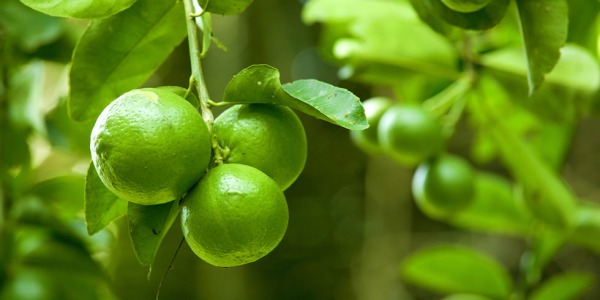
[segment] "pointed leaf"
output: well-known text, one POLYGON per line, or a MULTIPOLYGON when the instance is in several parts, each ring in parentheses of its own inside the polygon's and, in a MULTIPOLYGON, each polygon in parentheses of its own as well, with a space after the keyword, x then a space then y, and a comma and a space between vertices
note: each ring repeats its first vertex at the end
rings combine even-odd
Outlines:
POLYGON ((543 83, 545 74, 551 71, 558 60, 560 56, 560 48, 565 45, 568 31, 568 6, 566 0, 539 0, 535 1, 527 0, 517 0, 517 4, 521 25, 521 29, 524 42, 527 59, 529 89, 529 93, 533 94, 539 87, 543 83))
POLYGON ((146 206, 133 203, 129 203, 127 216, 129 220, 130 235, 135 253, 141 265, 149 267, 149 271, 148 275, 150 275, 155 257, 163 239, 171 227, 179 212, 179 205, 178 201, 173 201, 168 203, 146 206))
POLYGON ((266 65, 253 65, 241 71, 229 82, 225 90, 223 101, 229 103, 268 103, 288 106, 315 117, 352 130, 360 130, 368 127, 364 109, 358 97, 347 90, 316 80, 299 80, 282 86, 279 77, 279 72, 276 68, 266 65))
POLYGON ((107 17, 113 15, 130 7, 136 0, 19 0, 24 4, 36 10, 48 15, 62 17, 67 17, 87 19, 91 19, 107 17))
POLYGON ((113 221, 123 216, 127 213, 127 201, 120 199, 108 189, 107 189, 98 176, 93 164, 91 162, 87 172, 85 190, 85 209, 84 207, 87 230, 90 235, 97 233, 108 225, 113 221))
POLYGON ((72 118, 81 121, 96 118, 105 106, 122 94, 143 84, 169 55, 176 46, 182 42, 186 35, 185 17, 181 1, 169 0, 138 0, 131 8, 115 16, 104 19, 93 21, 80 39, 74 53, 70 76, 70 90, 69 107, 72 118))
POLYGON ((507 299, 510 294, 512 284, 507 270, 493 259, 475 250, 463 247, 445 245, 417 251, 404 260, 401 271, 403 278, 413 284, 443 293, 472 293, 500 299, 507 299))
POLYGON ((585 291, 591 288, 594 282, 594 278, 591 274, 585 273, 577 273, 573 272, 571 273, 567 273, 555 276, 546 282, 532 293, 529 299, 532 300, 570 300, 579 299, 585 291))

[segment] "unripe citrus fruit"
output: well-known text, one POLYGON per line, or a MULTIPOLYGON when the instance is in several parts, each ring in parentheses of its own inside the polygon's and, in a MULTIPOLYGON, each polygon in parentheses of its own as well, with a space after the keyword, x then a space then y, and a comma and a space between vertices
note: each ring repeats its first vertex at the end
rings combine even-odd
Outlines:
POLYGON ((91 134, 91 148, 92 160, 100 178, 107 188, 121 198, 139 204, 148 205, 164 203, 177 199, 195 184, 205 172, 211 156, 211 143, 207 127, 197 110, 189 103, 179 96, 161 89, 139 89, 125 93, 106 107, 97 120, 91 134))
POLYGON ((275 180, 284 191, 295 181, 302 171, 306 162, 307 144, 305 132, 301 122, 294 112, 287 107, 269 104, 247 104, 232 106, 216 118, 214 125, 214 131, 218 138, 219 145, 226 149, 224 163, 238 163, 255 167, 275 180))
POLYGON ((362 130, 356 130, 350 131, 350 135, 351 139, 355 145, 365 152, 371 154, 376 154, 381 153, 378 137, 378 125, 381 118, 385 111, 392 105, 392 101, 390 99, 383 97, 376 97, 364 101, 363 105, 367 119, 369 123, 369 128, 362 130))
POLYGON ((422 163, 417 169, 413 177, 412 188, 413 194, 417 204, 424 213, 436 218, 443 218, 459 211, 471 203, 474 196, 474 173, 470 164, 465 160, 457 156, 446 154, 429 161, 422 163))
POLYGON ((441 0, 447 7, 455 11, 463 13, 469 13, 477 11, 483 8, 489 4, 492 0, 441 0))
POLYGON ((240 164, 223 164, 208 171, 198 184, 191 189, 184 199, 181 218, 183 231, 186 241, 195 254, 207 262, 215 266, 228 267, 236 266, 253 262, 269 253, 279 244, 287 228, 288 220, 288 207, 283 193, 275 181, 254 167, 240 164))
POLYGON ((443 145, 443 136, 441 124, 431 115, 419 105, 407 104, 397 104, 390 107, 383 115, 379 123, 378 132, 378 136, 380 144, 383 150, 393 158, 402 163, 409 166, 414 166, 440 151, 443 145))

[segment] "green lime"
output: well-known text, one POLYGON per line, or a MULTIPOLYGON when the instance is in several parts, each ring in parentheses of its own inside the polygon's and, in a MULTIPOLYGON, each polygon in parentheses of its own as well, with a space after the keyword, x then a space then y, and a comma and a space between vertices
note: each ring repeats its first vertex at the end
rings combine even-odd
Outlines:
POLYGON ((409 104, 396 104, 387 109, 381 118, 378 129, 378 136, 380 145, 384 151, 397 161, 408 166, 415 166, 421 162, 434 155, 442 149, 444 141, 441 124, 431 115, 419 105, 409 104))
POLYGON ((270 252, 279 244, 287 228, 288 220, 288 207, 283 193, 275 181, 259 170, 250 166, 239 164, 224 164, 209 170, 196 186, 185 196, 181 215, 182 227, 186 241, 194 253, 207 262, 215 266, 228 267, 241 265, 256 261, 270 252))
POLYGON ((226 150, 224 163, 237 163, 252 166, 260 170, 275 180, 283 190, 287 189, 297 178, 303 170, 306 161, 307 151, 307 144, 305 132, 302 123, 293 111, 289 107, 269 104, 249 104, 245 105, 236 105, 229 108, 216 118, 214 125, 214 131, 218 138, 219 145, 226 150))
POLYGON ((437 218, 444 218, 457 212, 467 206, 472 202, 474 195, 474 173, 470 164, 462 158, 454 155, 446 154, 429 161, 420 164, 415 173, 413 178, 412 187, 413 194, 417 204, 423 212, 432 217, 437 218))
POLYGON ((492 0, 441 0, 447 7, 455 11, 463 13, 469 13, 477 11, 483 8, 489 4, 492 0))
POLYGON ((366 153, 371 154, 378 154, 382 152, 379 144, 378 133, 379 122, 382 116, 385 112, 393 103, 390 99, 383 97, 376 97, 364 101, 363 104, 366 116, 370 126, 364 130, 358 130, 350 131, 350 135, 351 139, 356 146, 366 153))
POLYGON ((211 154, 211 143, 208 129, 201 116, 191 104, 179 96, 161 89, 139 89, 125 93, 106 107, 97 120, 91 134, 91 148, 92 160, 100 178, 107 188, 121 198, 136 203, 146 205, 165 203, 179 198, 199 180, 207 168, 211 154))

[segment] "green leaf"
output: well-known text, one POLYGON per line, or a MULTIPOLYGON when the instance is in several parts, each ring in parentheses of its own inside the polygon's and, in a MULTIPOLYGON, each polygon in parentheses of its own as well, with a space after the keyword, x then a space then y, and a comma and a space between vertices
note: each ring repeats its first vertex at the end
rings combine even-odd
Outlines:
POLYGON ((113 221, 123 216, 127 213, 127 201, 120 199, 109 190, 106 187, 98 176, 93 164, 91 162, 87 172, 85 190, 85 215, 87 230, 90 235, 94 234, 103 229, 113 221))
POLYGON ((575 196, 550 165, 541 158, 511 127, 499 106, 491 106, 495 98, 505 99, 507 95, 492 78, 484 77, 481 82, 480 97, 470 102, 475 114, 480 114, 481 126, 494 142, 505 165, 516 179, 524 188, 524 200, 532 214, 548 224, 563 229, 571 228, 574 223, 577 204, 575 196))
POLYGON ((560 55, 559 49, 566 44, 568 29, 568 6, 566 0, 539 0, 535 1, 525 0, 517 0, 517 4, 527 59, 529 89, 529 93, 533 94, 539 87, 543 83, 545 74, 551 71, 559 59, 560 55))
POLYGON ((572 272, 555 276, 536 289, 528 299, 533 300, 572 300, 579 299, 585 291, 591 288, 594 282, 594 278, 591 274, 585 273, 578 273, 572 272))
POLYGON ((482 30, 489 29, 497 25, 502 20, 506 13, 509 4, 509 0, 495 0, 491 2, 483 8, 477 11, 469 13, 465 13, 457 12, 449 8, 439 0, 420 0, 423 3, 415 5, 414 3, 419 0, 411 0, 417 11, 426 22, 433 25, 432 27, 439 30, 441 28, 438 21, 432 21, 432 15, 435 15, 442 20, 452 25, 471 30, 482 30), (424 13, 424 11, 428 11, 430 13, 424 13))
POLYGON ((0 5, 0 26, 8 37, 16 39, 20 47, 25 50, 32 51, 41 46, 49 43, 57 39, 63 31, 63 24, 59 18, 51 17, 30 9, 17 0, 4 0, 0 5))
POLYGON ((86 19, 104 18, 113 15, 130 7, 137 0, 19 0, 24 4, 36 10, 48 15, 62 17, 68 17, 86 19))
POLYGON ((184 12, 181 1, 169 0, 138 0, 131 8, 117 15, 104 19, 93 21, 80 39, 74 53, 70 76, 70 89, 69 108, 72 119, 80 121, 96 118, 105 106, 122 94, 139 86, 146 81, 175 48, 186 36, 186 30, 184 12))
POLYGON ((454 295, 450 295, 442 299, 443 300, 492 300, 489 298, 484 296, 473 294, 452 294, 454 295))
POLYGON ((206 11, 217 14, 228 15, 239 14, 243 12, 254 0, 200 0, 199 2, 201 6, 206 11), (206 5, 208 1, 208 6, 206 5))
POLYGON ((593 251, 598 254, 600 254, 600 230, 600 207, 588 204, 580 206, 577 216, 576 224, 570 240, 577 244, 585 247, 593 251))
POLYGON ((512 184, 508 181, 496 175, 490 173, 478 172, 475 181, 475 194, 473 202, 463 210, 452 217, 449 221, 452 225, 462 228, 479 231, 501 233, 525 236, 530 233, 531 218, 528 213, 522 202, 515 198, 512 184))
POLYGON ((224 92, 223 101, 227 103, 268 103, 288 106, 315 117, 351 130, 360 130, 368 127, 364 109, 361 104, 359 98, 347 90, 333 86, 317 80, 299 80, 281 86, 279 72, 276 68, 266 65, 253 65, 239 72, 228 84, 224 92))
POLYGON ((43 93, 43 86, 38 83, 43 82, 45 69, 43 62, 34 60, 21 68, 18 71, 11 79, 7 93, 9 104, 9 118, 16 127, 25 128, 30 128, 43 135, 46 135, 46 129, 44 119, 44 112, 42 107, 43 93))
POLYGON ((145 206, 129 202, 127 217, 128 216, 129 221, 130 235, 135 253, 141 265, 149 268, 148 277, 152 270, 152 265, 159 247, 163 239, 172 225, 179 212, 179 205, 178 201, 175 201, 158 205, 145 206))
POLYGON ((508 271, 502 266, 490 257, 472 249, 457 246, 443 245, 415 252, 404 260, 401 271, 404 279, 413 284, 442 293, 472 293, 499 299, 507 299, 510 294, 512 285, 508 271))
MULTIPOLYGON (((580 90, 590 93, 597 91, 600 86, 600 67, 592 54, 586 49, 574 44, 568 44, 560 49, 560 58, 552 70, 545 77, 546 82, 567 88, 580 90)), ((522 55, 522 49, 513 47, 511 48, 505 48, 482 55, 481 62, 485 66, 524 77, 528 75, 528 71, 527 64, 524 63, 522 55)))

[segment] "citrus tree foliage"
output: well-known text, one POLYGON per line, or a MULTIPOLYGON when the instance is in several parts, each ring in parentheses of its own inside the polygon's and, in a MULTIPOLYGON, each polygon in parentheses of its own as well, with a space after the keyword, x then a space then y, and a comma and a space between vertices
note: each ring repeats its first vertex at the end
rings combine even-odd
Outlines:
MULTIPOLYGON (((598 4, 557 0, 521 0, 463 1, 412 0, 408 1, 312 0, 303 9, 303 19, 307 24, 322 23, 321 47, 331 61, 340 67, 339 74, 345 78, 379 87, 390 88, 399 103, 417 103, 434 115, 444 127, 446 140, 450 139, 458 123, 463 119, 475 133, 471 148, 471 159, 480 164, 499 161, 510 176, 504 177, 477 170, 474 179, 474 192, 469 205, 456 212, 439 213, 422 203, 423 174, 416 173, 412 189, 420 209, 429 217, 465 230, 511 235, 530 241, 534 246, 526 254, 532 263, 524 266, 522 272, 539 275, 559 249, 570 243, 580 245, 598 253, 600 249, 594 241, 600 233, 597 216, 591 217, 599 208, 578 197, 559 174, 575 127, 580 118, 589 115, 600 84, 600 73, 595 46, 581 37, 569 36, 570 28, 569 11, 586 8, 598 12, 598 4), (469 10, 469 2, 484 6, 469 10)), ((541 279, 540 275, 528 277, 525 288, 515 286, 507 270, 474 249, 439 246, 417 251, 405 259, 401 273, 406 282, 449 295, 447 299, 505 299, 518 295, 532 295, 533 299, 572 299, 590 287, 588 275, 566 273, 550 280, 531 292, 541 279)), ((380 148, 394 160, 401 149, 387 150, 386 120, 384 112, 379 123, 380 148)), ((368 145, 358 138, 355 142, 368 153, 373 153, 373 137, 368 145)), ((597 38, 596 28, 589 28, 585 35, 597 38)))

